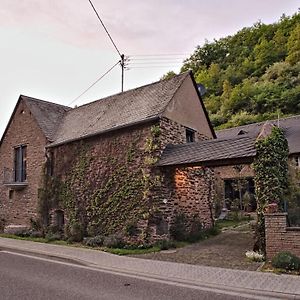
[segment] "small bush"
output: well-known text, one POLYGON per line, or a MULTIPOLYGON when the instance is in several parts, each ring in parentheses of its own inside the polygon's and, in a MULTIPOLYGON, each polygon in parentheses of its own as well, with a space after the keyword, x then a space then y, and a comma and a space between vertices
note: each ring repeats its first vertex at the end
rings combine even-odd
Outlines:
POLYGON ((62 236, 61 238, 61 234, 57 233, 47 233, 45 237, 45 238, 47 241, 48 242, 56 241, 57 240, 61 240, 62 236))
POLYGON ((70 224, 66 229, 66 236, 67 236, 69 241, 72 242, 80 242, 83 240, 84 234, 84 230, 83 226, 79 223, 72 223, 74 224, 70 224))
POLYGON ((5 226, 6 222, 7 221, 3 218, 0 218, 0 233, 3 233, 4 231, 5 226))
POLYGON ((218 235, 220 231, 216 226, 208 229, 204 228, 200 218, 196 215, 189 220, 187 216, 183 214, 177 214, 173 224, 170 228, 170 234, 173 239, 177 241, 185 241, 193 243, 207 238, 210 236, 218 235))
POLYGON ((185 241, 187 237, 188 234, 187 229, 187 217, 183 214, 179 214, 175 216, 174 222, 170 227, 170 234, 173 239, 179 241, 185 241))
POLYGON ((40 231, 32 230, 30 234, 30 237, 35 238, 42 238, 43 237, 43 233, 40 231))
POLYGON ((122 236, 117 234, 113 234, 104 238, 103 245, 104 246, 110 248, 123 248, 125 244, 125 243, 122 236))
POLYGON ((131 223, 127 224, 127 225, 125 229, 126 234, 129 236, 134 236, 138 234, 139 232, 138 228, 136 223, 131 223))
POLYGON ((297 270, 295 271, 300 271, 300 258, 293 254, 289 252, 281 252, 279 253, 273 257, 272 262, 272 266, 276 268, 279 268, 292 271, 297 270))
POLYGON ((33 231, 40 231, 42 230, 42 226, 40 222, 40 220, 36 220, 32 218, 30 218, 30 226, 33 231))
POLYGON ((83 241, 83 243, 86 245, 92 247, 101 247, 103 244, 104 240, 104 236, 98 235, 98 236, 87 238, 86 237, 83 241))
POLYGON ((162 240, 156 243, 158 244, 156 244, 160 249, 161 250, 167 250, 172 248, 176 248, 176 245, 174 241, 163 239, 165 240, 162 240))

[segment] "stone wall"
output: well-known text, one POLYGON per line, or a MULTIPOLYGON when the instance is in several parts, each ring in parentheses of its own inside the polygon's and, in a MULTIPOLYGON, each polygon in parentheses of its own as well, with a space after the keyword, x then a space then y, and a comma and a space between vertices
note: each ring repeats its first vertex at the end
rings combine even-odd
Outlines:
POLYGON ((70 143, 49 149, 53 154, 54 177, 58 179, 59 184, 65 192, 56 196, 57 208, 64 210, 67 225, 72 232, 74 226, 81 227, 86 234, 101 234, 106 235, 125 231, 128 226, 133 227, 140 223, 142 227, 141 220, 148 220, 149 211, 154 206, 151 202, 150 191, 152 182, 151 171, 152 165, 156 162, 154 153, 157 145, 150 131, 154 123, 124 129, 80 141, 70 143))
POLYGON ((287 227, 287 213, 274 213, 272 214, 265 214, 265 219, 266 241, 266 251, 268 259, 272 259, 273 256, 282 251, 289 251, 296 255, 300 257, 300 227, 287 227))
MULTIPOLYGON (((162 148, 162 149, 168 144, 181 144, 186 143, 186 129, 188 128, 178 123, 167 118, 164 117, 160 119, 161 136, 162 148)), ((210 138, 208 137, 203 134, 199 132, 195 131, 195 141, 197 141, 206 140, 210 138)))
POLYGON ((208 228, 213 225, 213 219, 212 202, 214 195, 213 185, 214 177, 213 171, 211 169, 204 167, 180 167, 178 168, 162 168, 163 180, 158 192, 160 196, 158 203, 158 207, 169 227, 173 224, 174 218, 177 215, 183 213, 191 219, 194 217, 198 217, 202 221, 203 227, 208 228))
POLYGON ((37 215, 37 207, 38 190, 45 160, 45 151, 46 139, 27 106, 22 100, 18 107, 7 131, 3 139, 0 149, 0 170, 1 174, 0 179, 0 217, 5 220, 6 225, 30 225, 30 218, 36 219, 37 215), (28 185, 24 188, 20 190, 14 190, 3 184, 4 176, 4 168, 8 168, 13 176, 14 160, 14 148, 21 145, 27 145, 27 180, 28 185))
POLYGON ((190 168, 178 169, 174 172, 155 167, 155 163, 165 145, 172 141, 176 143, 185 142, 185 130, 181 132, 182 126, 174 122, 165 119, 161 122, 141 125, 121 130, 49 149, 53 153, 54 177, 58 178, 64 190, 64 195, 55 201, 58 205, 52 209, 64 209, 67 224, 83 224, 85 234, 110 234, 118 232, 126 232, 128 227, 137 227, 137 239, 152 241, 168 237, 168 231, 176 212, 183 212, 188 216, 199 216, 205 227, 210 227, 212 223, 210 204, 212 191, 211 186, 211 171, 206 168, 190 168), (185 181, 180 181, 179 177, 186 177, 185 181))

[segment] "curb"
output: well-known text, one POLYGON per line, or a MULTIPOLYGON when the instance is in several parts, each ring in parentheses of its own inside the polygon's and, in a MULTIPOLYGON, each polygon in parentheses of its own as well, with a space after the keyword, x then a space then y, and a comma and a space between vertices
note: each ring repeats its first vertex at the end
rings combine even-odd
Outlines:
POLYGON ((42 259, 46 257, 56 260, 56 263, 64 263, 68 265, 108 273, 121 276, 125 276, 139 279, 158 282, 167 284, 196 289, 215 292, 228 295, 244 297, 248 299, 300 299, 300 295, 294 294, 260 290, 256 290, 251 288, 240 288, 219 284, 218 285, 214 284, 204 283, 193 280, 187 280, 176 277, 164 277, 154 274, 141 272, 139 271, 121 268, 112 268, 106 267, 86 261, 81 260, 73 256, 60 254, 55 254, 45 251, 31 249, 23 250, 17 247, 16 248, 10 247, 1 247, 0 254, 1 250, 30 255, 30 254, 34 254, 42 259), (59 260, 64 260, 63 262, 59 260))

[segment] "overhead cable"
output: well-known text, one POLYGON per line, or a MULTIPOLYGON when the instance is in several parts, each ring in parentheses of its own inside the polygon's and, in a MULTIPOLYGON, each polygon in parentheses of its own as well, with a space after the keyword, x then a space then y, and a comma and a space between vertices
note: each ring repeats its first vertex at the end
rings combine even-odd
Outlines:
POLYGON ((75 102, 88 91, 103 78, 113 69, 119 64, 120 64, 120 61, 119 61, 116 63, 108 70, 102 75, 92 84, 77 97, 68 104, 68 106, 69 106, 75 102))
POLYGON ((106 32, 114 47, 121 58, 122 58, 122 54, 121 53, 117 47, 115 43, 107 29, 99 15, 96 9, 91 0, 88 0, 93 9, 99 20, 101 24, 106 32))

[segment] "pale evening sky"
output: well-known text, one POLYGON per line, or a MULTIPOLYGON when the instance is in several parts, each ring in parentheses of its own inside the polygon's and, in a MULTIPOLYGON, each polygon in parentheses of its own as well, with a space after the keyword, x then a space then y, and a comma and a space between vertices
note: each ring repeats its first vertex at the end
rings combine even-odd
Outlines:
MULTIPOLYGON (((1 74, 0 85, 0 137, 3 132, 20 94, 67 105, 92 83, 120 59, 106 35, 87 0, 0 0, 0 70, 1 74)), ((133 0, 113 0, 109 1, 93 0, 94 4, 121 52, 127 55, 175 54, 178 56, 164 56, 156 58, 156 62, 149 60, 151 57, 132 56, 131 67, 125 74, 125 89, 129 89, 159 80, 162 75, 170 70, 179 71, 182 59, 188 57, 194 50, 197 45, 202 45, 206 39, 210 41, 233 33, 260 20, 265 23, 271 23, 278 20, 283 13, 291 15, 298 11, 300 4, 299 0, 165 0, 151 0, 147 1, 133 0), (146 62, 140 58, 147 58, 146 62)), ((120 92, 120 68, 118 65, 114 70, 74 104, 79 105, 112 94, 120 92)))

